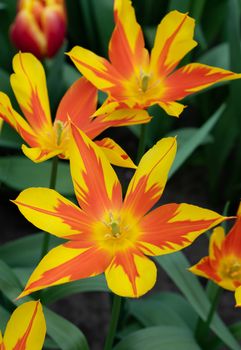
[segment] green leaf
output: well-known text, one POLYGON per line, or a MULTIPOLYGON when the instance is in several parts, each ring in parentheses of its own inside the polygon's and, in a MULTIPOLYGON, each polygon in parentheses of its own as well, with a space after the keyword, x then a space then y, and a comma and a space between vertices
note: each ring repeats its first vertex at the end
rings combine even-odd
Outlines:
POLYGON ((147 299, 133 301, 131 300, 128 304, 128 310, 132 316, 133 316, 140 322, 141 322, 144 327, 149 327, 156 326, 160 325, 165 326, 187 327, 187 325, 175 311, 171 304, 164 303, 161 299, 157 300, 153 300, 151 298, 147 299))
MULTIPOLYGON (((180 148, 185 147, 185 144, 192 138, 194 138, 199 131, 200 130, 199 128, 191 127, 184 127, 186 128, 182 128, 174 130, 167 134, 166 136, 177 136, 178 142, 178 147, 180 148)), ((202 140, 200 144, 201 145, 207 144, 214 141, 212 135, 208 134, 206 134, 202 140)))
POLYGON ((168 350, 201 350, 197 343, 196 343, 192 333, 185 328, 170 326, 163 326, 161 327, 151 327, 132 333, 119 342, 114 348, 113 350, 155 350, 159 349, 168 350))
MULTIPOLYGON (((50 176, 52 163, 51 164, 51 160, 41 163, 36 164, 27 158, 14 156, 7 157, 0 157, 0 180, 8 186, 17 190, 22 190, 31 187, 49 187, 50 176)), ((57 184, 56 188, 61 194, 70 196, 74 193, 72 181, 70 176, 69 165, 67 161, 59 161, 58 169, 57 184)))
MULTIPOLYGON (((231 188, 240 183, 241 169, 241 160, 237 151, 241 148, 240 136, 241 124, 240 119, 241 109, 240 98, 241 80, 239 79, 229 82, 230 93, 226 109, 216 126, 214 133, 215 143, 207 149, 207 163, 210 164, 208 178, 209 179, 211 188, 217 192, 214 196, 218 199, 218 190, 220 186, 220 181, 221 175, 225 166, 229 160, 229 156, 234 149, 233 159, 237 160, 231 164, 229 162, 228 166, 232 168, 232 172, 226 181, 225 186, 224 195, 226 199, 230 199, 231 188)), ((228 38, 230 62, 230 69, 236 72, 241 72, 241 52, 240 13, 240 8, 237 0, 228 0, 228 13, 227 20, 228 38)))
MULTIPOLYGON (((14 240, 4 244, 0 246, 0 256, 3 261, 12 267, 31 267, 36 266, 40 259, 41 253, 41 247, 44 237, 44 233, 38 233, 14 240)), ((50 234, 49 248, 51 249, 64 241, 50 234)))
POLYGON ((67 320, 45 307, 43 309, 46 320, 47 326, 47 332, 58 346, 63 350, 89 350, 88 344, 85 337, 81 331, 73 324, 67 320))
POLYGON ((48 92, 51 109, 52 112, 56 110, 58 106, 59 102, 65 91, 64 81, 63 76, 63 70, 65 58, 64 54, 66 50, 67 44, 65 41, 62 46, 59 50, 57 54, 51 59, 46 59, 45 62, 47 80, 48 92))
POLYGON ((168 9, 169 11, 173 10, 177 10, 181 12, 189 12, 189 11, 191 8, 192 1, 190 0, 181 0, 183 1, 177 0, 170 0, 168 9))
POLYGON ((230 70, 230 65, 229 52, 228 43, 225 42, 214 47, 205 52, 205 53, 198 58, 198 62, 209 65, 222 68, 225 69, 230 70))
POLYGON ((1 330, 3 334, 5 329, 5 328, 8 321, 10 317, 10 313, 3 307, 0 304, 0 330, 1 330))
POLYGON ((235 337, 236 339, 241 340, 241 321, 240 321, 238 322, 237 322, 231 325, 229 328, 231 332, 235 337))
POLYGON ((65 63, 63 66, 63 77, 66 87, 69 88, 75 81, 81 77, 81 75, 79 71, 74 67, 69 64, 65 63))
MULTIPOLYGON (((55 313, 48 308, 44 307, 43 309, 47 324, 47 333, 58 346, 62 350, 89 350, 88 344, 82 332, 74 325, 70 322, 55 313)), ((18 279, 11 268, 6 264, 0 260, 0 291, 10 300, 16 305, 23 303, 22 299, 16 301, 16 298, 20 293, 23 289, 18 279)), ((31 297, 25 297, 24 302, 31 300, 31 297)))
POLYGON ((82 279, 78 281, 67 283, 59 286, 55 286, 45 290, 42 293, 42 298, 41 298, 45 304, 50 304, 54 302, 67 296, 82 292, 87 292, 100 291, 104 292, 109 291, 106 282, 104 275, 99 275, 99 276, 88 278, 82 279))
MULTIPOLYGON (((193 308, 204 321, 208 314, 210 307, 210 303, 204 291, 199 282, 197 277, 187 270, 190 265, 182 252, 177 252, 177 253, 166 255, 160 256, 155 258, 156 260, 174 282, 177 286, 182 292, 193 308)), ((210 327, 213 331, 230 349, 235 350, 241 349, 240 345, 239 345, 226 326, 217 314, 216 314, 213 319, 210 327)))
POLYGON ((18 134, 10 125, 5 122, 3 124, 2 130, 0 134, 0 146, 16 150, 20 150, 23 143, 23 140, 18 134))
POLYGON ((196 324, 198 317, 197 313, 194 310, 190 303, 188 303, 186 299, 181 295, 176 293, 170 292, 159 292, 161 293, 156 293, 150 296, 150 299, 155 300, 161 301, 163 304, 171 306, 180 317, 183 321, 184 320, 190 329, 195 330, 196 324))
POLYGON ((225 108, 225 105, 222 105, 208 120, 191 138, 184 143, 183 143, 182 147, 179 147, 177 153, 174 163, 169 174, 170 177, 177 171, 188 158, 197 148, 197 147, 201 145, 209 133, 217 122, 221 116, 225 108))
POLYGON ((7 296, 9 300, 12 300, 17 306, 21 303, 20 301, 16 301, 16 297, 19 295, 22 290, 22 288, 21 284, 16 276, 12 270, 6 263, 1 260, 0 261, 0 289, 3 293, 3 294, 7 296))

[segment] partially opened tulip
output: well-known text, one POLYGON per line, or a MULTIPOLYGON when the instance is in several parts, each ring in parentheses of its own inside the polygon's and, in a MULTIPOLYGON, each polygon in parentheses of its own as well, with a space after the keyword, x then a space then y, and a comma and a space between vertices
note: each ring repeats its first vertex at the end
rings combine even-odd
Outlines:
MULTIPOLYGON (((29 146, 23 145, 22 149, 25 155, 35 162, 41 162, 53 157, 68 158, 69 150, 69 120, 71 120, 91 138, 93 139, 110 126, 128 125, 148 122, 150 119, 148 115, 145 111, 141 114, 135 110, 125 109, 121 109, 115 110, 116 106, 111 106, 111 110, 107 113, 96 111, 97 103, 97 89, 89 82, 84 78, 80 78, 71 86, 62 99, 59 105, 54 122, 52 122, 47 89, 45 73, 41 62, 31 54, 27 53, 18 53, 13 60, 13 64, 14 74, 12 74, 10 79, 12 88, 21 109, 26 119, 22 118, 13 108, 8 96, 4 93, 0 92, 0 117, 10 124, 20 135, 29 146), (96 112, 99 117, 94 117, 96 112)), ((112 139, 106 138, 97 142, 103 149, 114 164, 129 167, 136 167, 126 153, 112 139)))
POLYGON ((162 139, 143 156, 129 185, 125 199, 122 200, 121 185, 115 173, 100 148, 94 143, 80 130, 73 126, 73 137, 70 149, 70 166, 75 192, 80 208, 53 190, 42 188, 32 188, 24 190, 14 202, 25 217, 40 229, 69 241, 51 250, 41 261, 33 273, 20 297, 25 296, 35 291, 48 287, 100 274, 104 272, 109 288, 118 295, 128 297, 138 297, 144 294, 154 286, 157 272, 155 264, 147 256, 167 254, 177 251, 191 244, 201 233, 223 221, 227 218, 212 211, 188 204, 167 204, 149 212, 162 195, 166 183, 169 170, 175 157, 176 149, 176 139, 172 137, 162 139))
POLYGON ((0 350, 41 350, 43 346, 44 341, 46 332, 46 324, 42 309, 41 303, 38 301, 31 301, 26 303, 19 306, 13 313, 7 325, 4 336, 3 338, 0 330, 0 350))
POLYGON ((109 94, 109 101, 116 101, 129 107, 142 109, 157 104, 165 110, 167 114, 178 117, 183 110, 184 105, 178 102, 186 96, 199 91, 217 82, 239 78, 241 75, 219 68, 197 63, 192 63, 175 70, 177 66, 184 56, 198 44, 193 39, 195 21, 186 14, 175 11, 168 13, 158 26, 154 46, 150 54, 146 51, 142 30, 136 20, 135 13, 130 0, 115 0, 114 9, 115 27, 109 45, 109 61, 84 48, 75 46, 68 54, 80 72, 99 89, 109 94))
POLYGON ((210 240, 209 251, 209 255, 203 258, 195 265, 190 268, 190 271, 200 276, 210 279, 223 288, 231 291, 235 291, 236 306, 241 307, 241 204, 240 204, 235 223, 229 232, 226 237, 224 229, 220 226, 214 229, 210 240))
POLYGON ((15 46, 20 50, 24 52, 31 52, 38 58, 54 56, 61 46, 64 40, 66 31, 66 14, 64 0, 19 0, 17 14, 15 20, 10 29, 10 37, 15 46))

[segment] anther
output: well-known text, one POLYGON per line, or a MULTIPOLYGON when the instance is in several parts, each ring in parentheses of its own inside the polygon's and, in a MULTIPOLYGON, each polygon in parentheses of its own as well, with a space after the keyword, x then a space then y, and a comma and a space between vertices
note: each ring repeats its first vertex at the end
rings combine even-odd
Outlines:
POLYGON ((148 88, 149 79, 149 75, 144 74, 142 77, 141 84, 141 88, 143 92, 146 92, 148 88))

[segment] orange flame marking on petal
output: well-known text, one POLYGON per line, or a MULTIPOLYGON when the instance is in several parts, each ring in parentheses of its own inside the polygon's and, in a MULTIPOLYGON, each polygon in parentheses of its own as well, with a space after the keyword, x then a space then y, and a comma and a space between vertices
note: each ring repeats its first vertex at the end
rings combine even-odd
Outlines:
POLYGON ((37 303, 33 313, 33 315, 27 328, 25 333, 24 334, 21 339, 20 338, 14 347, 13 350, 24 350, 26 349, 27 341, 31 331, 35 317, 36 317, 38 306, 39 304, 37 303))
POLYGON ((212 67, 200 67, 196 66, 196 69, 193 65, 191 66, 185 66, 181 68, 169 76, 166 81, 166 87, 167 87, 163 101, 175 100, 179 100, 190 94, 195 92, 195 89, 201 88, 203 86, 214 83, 222 79, 233 75, 235 73, 229 72, 220 72, 212 73, 212 67), (195 69, 191 70, 193 66, 195 69))
MULTIPOLYGON (((91 247, 91 248, 81 253, 76 257, 57 266, 44 272, 41 277, 37 280, 31 283, 24 291, 31 293, 32 290, 36 288, 39 289, 52 285, 61 280, 68 278, 68 281, 74 281, 83 278, 94 276, 102 273, 106 269, 110 262, 110 257, 108 253, 102 251, 97 247, 91 247)), ((67 248, 72 249, 70 248, 77 249, 80 247, 80 242, 68 242, 63 245, 67 248)))
POLYGON ((136 279, 140 276, 139 275, 134 259, 134 256, 137 255, 142 256, 141 252, 134 248, 133 249, 129 248, 129 250, 117 253, 110 266, 110 267, 114 268, 120 266, 122 267, 128 278, 132 286, 134 296, 137 296, 138 294, 136 283, 136 279))
POLYGON ((107 187, 106 180, 104 177, 104 172, 102 167, 101 160, 97 157, 95 152, 96 151, 84 143, 78 132, 73 129, 74 136, 78 145, 81 149, 81 155, 86 171, 82 170, 82 175, 85 182, 88 188, 88 192, 81 188, 77 181, 74 181, 75 189, 77 196, 80 201, 80 206, 87 212, 92 216, 101 217, 103 216, 103 213, 111 208, 116 209, 120 208, 121 204, 121 187, 119 182, 115 183, 112 189, 112 192, 109 198, 107 191, 107 187))
POLYGON ((171 46, 173 41, 178 34, 185 22, 188 17, 187 13, 179 25, 170 37, 167 39, 159 58, 158 65, 159 74, 163 76, 164 75, 166 76, 168 73, 172 71, 179 62, 175 62, 172 66, 166 66, 165 63, 166 60, 169 52, 170 46, 171 46))
POLYGON ((28 75, 26 70, 25 70, 21 55, 21 53, 19 56, 22 69, 27 79, 32 91, 29 103, 30 101, 29 107, 31 111, 30 111, 26 108, 25 108, 20 104, 22 110, 26 118, 30 124, 34 129, 36 131, 43 128, 47 122, 47 118, 44 111, 40 101, 39 99, 38 92, 33 86, 31 80, 28 75))

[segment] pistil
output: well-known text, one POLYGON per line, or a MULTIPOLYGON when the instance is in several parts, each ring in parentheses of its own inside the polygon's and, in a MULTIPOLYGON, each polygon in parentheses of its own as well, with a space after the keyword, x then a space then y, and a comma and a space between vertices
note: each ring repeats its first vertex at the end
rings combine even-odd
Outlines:
POLYGON ((142 76, 141 83, 141 88, 144 93, 146 92, 148 88, 149 78, 150 78, 149 75, 145 74, 142 76))

